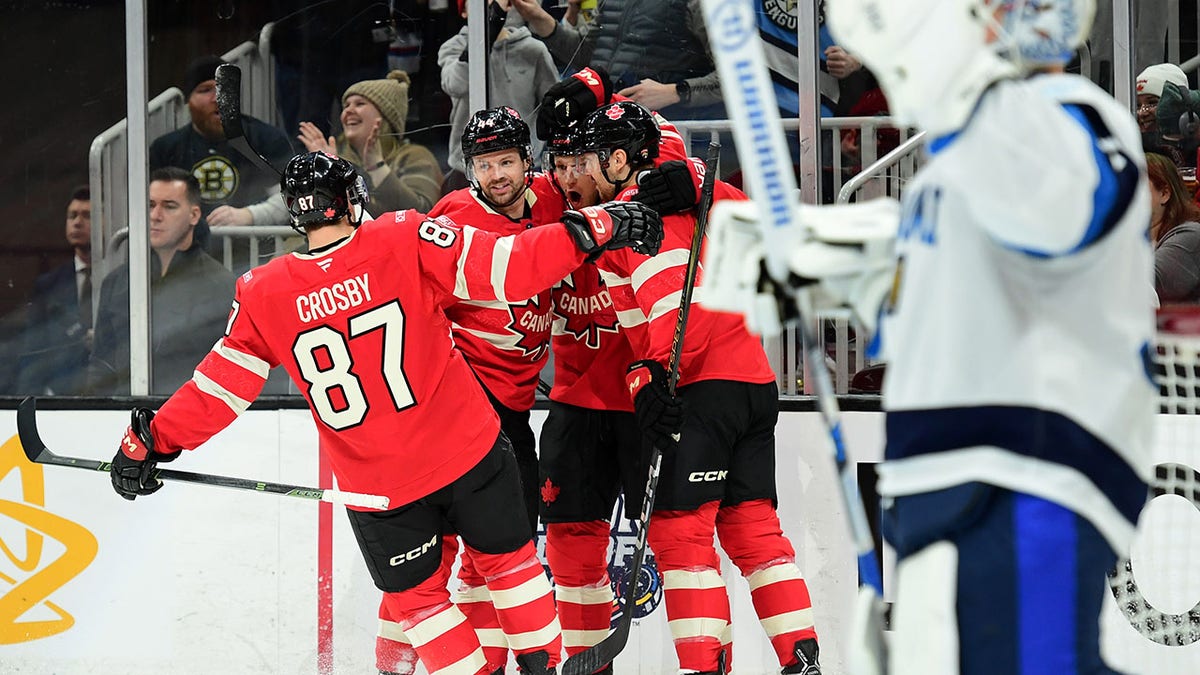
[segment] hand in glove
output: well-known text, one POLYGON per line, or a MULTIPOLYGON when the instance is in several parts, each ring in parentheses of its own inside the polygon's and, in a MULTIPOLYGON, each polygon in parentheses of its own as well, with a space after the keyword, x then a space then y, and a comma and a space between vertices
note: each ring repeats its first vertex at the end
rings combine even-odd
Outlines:
POLYGON ((563 214, 561 221, 572 235, 581 250, 588 255, 587 261, 592 262, 605 250, 628 247, 638 253, 651 256, 657 254, 663 237, 663 222, 654 210, 640 203, 615 201, 574 211, 568 211, 563 214))
POLYGON ((670 393, 667 372, 661 364, 653 360, 642 360, 630 364, 626 376, 627 387, 634 403, 635 417, 643 435, 662 451, 676 446, 686 411, 685 402, 670 393))
POLYGON ((130 427, 126 431, 110 468, 110 474, 114 490, 127 500, 134 500, 137 496, 151 494, 162 488, 162 482, 153 476, 158 462, 170 462, 177 458, 180 452, 165 455, 154 452, 154 441, 150 431, 150 424, 154 414, 150 409, 138 407, 132 411, 130 427))
POLYGON ((538 111, 536 122, 536 131, 538 138, 544 141, 549 139, 555 129, 562 129, 583 121, 591 111, 611 101, 612 88, 607 71, 601 68, 584 68, 570 77, 564 79, 550 87, 543 96, 538 111))
POLYGON ((1186 87, 1180 87, 1174 83, 1168 82, 1164 84, 1156 112, 1157 122, 1160 133, 1171 138, 1192 138, 1200 125, 1200 92, 1190 90, 1186 87))
POLYGON ((642 172, 638 178, 638 191, 633 199, 651 207, 661 215, 669 215, 689 210, 697 207, 699 194, 695 175, 689 170, 688 163, 682 160, 673 160, 664 163, 654 169, 642 172))
POLYGON ((723 200, 716 204, 710 216, 708 242, 703 263, 705 271, 705 292, 701 303, 713 309, 745 314, 750 331, 760 334, 777 334, 785 322, 795 317, 794 293, 802 290, 809 293, 814 309, 848 308, 863 327, 873 333, 881 305, 893 287, 895 273, 894 244, 899 221, 899 204, 895 200, 879 199, 858 204, 813 207, 797 204, 799 226, 782 236, 787 246, 788 279, 773 280, 765 270, 765 252, 757 204, 750 201, 723 200))

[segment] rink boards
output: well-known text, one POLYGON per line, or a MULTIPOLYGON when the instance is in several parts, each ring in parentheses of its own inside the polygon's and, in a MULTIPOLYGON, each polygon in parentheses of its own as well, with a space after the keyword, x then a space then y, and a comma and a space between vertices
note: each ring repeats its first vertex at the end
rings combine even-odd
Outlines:
MULTIPOLYGON (((377 592, 370 582, 342 509, 296 499, 177 483, 130 503, 113 494, 106 475, 27 463, 15 438, 15 412, 0 410, 0 670, 0 674, 85 673, 374 673, 377 592), (319 579, 318 569, 332 569, 331 579, 319 579), (333 509, 321 525, 319 509, 333 509)), ((826 674, 844 673, 842 636, 857 585, 854 561, 834 489, 835 471, 825 452, 819 415, 808 412, 784 412, 777 431, 780 514, 811 589, 826 674)), ((319 474, 313 421, 306 410, 250 411, 226 431, 170 468, 316 486, 319 474)), ((1200 559, 1200 513, 1178 499, 1158 499, 1146 512, 1150 533, 1133 552, 1143 593, 1163 609, 1179 612, 1200 602, 1200 575, 1188 561, 1200 559)), ((44 441, 56 453, 109 460, 129 418, 126 411, 41 411, 38 418, 44 441)), ((1122 667, 1157 673, 1200 672, 1200 644, 1174 649, 1148 643, 1111 610, 1106 621, 1110 651, 1122 667)), ((617 672, 652 675, 676 672, 660 589, 647 595, 617 672)), ((778 665, 754 615, 745 581, 726 560, 723 569, 733 609, 734 673, 778 673, 778 665)), ((874 461, 882 452, 882 415, 876 412, 845 413, 846 442, 857 460, 874 461)), ((616 569, 633 546, 634 524, 615 522, 611 553, 616 569)), ((1200 466, 1200 451, 1192 447, 1170 450, 1170 460, 1200 466)), ((539 427, 545 412, 534 412, 534 426, 539 427)), ((1190 428, 1181 436, 1200 439, 1190 428)))

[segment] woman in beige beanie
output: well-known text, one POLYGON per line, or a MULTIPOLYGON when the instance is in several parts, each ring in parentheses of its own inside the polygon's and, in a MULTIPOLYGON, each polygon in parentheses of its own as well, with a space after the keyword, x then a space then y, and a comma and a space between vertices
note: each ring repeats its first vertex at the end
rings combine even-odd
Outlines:
POLYGON ((342 96, 343 108, 340 117, 343 133, 339 136, 325 138, 317 126, 309 122, 301 122, 299 139, 309 151, 323 151, 343 158, 354 164, 370 179, 370 204, 367 209, 374 215, 412 208, 426 213, 440 197, 443 174, 434 155, 426 148, 403 138, 408 110, 409 76, 402 70, 392 70, 385 79, 361 81, 350 86, 342 96))

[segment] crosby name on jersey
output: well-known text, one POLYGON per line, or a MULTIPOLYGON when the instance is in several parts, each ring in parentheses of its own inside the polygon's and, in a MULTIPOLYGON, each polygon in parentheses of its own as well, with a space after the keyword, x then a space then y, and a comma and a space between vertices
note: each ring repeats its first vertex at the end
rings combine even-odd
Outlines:
POLYGON ((364 274, 346 279, 297 296, 295 303, 299 319, 306 324, 331 316, 337 312, 357 307, 372 300, 368 272, 364 274))

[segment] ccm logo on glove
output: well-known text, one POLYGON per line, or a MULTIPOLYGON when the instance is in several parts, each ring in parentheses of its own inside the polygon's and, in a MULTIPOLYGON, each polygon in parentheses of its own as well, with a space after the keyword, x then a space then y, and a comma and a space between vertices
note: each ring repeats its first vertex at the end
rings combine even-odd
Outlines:
POLYGON ((607 212, 603 209, 594 206, 581 209, 581 213, 587 218, 589 226, 596 235, 598 240, 602 237, 607 234, 611 222, 611 218, 607 212))

